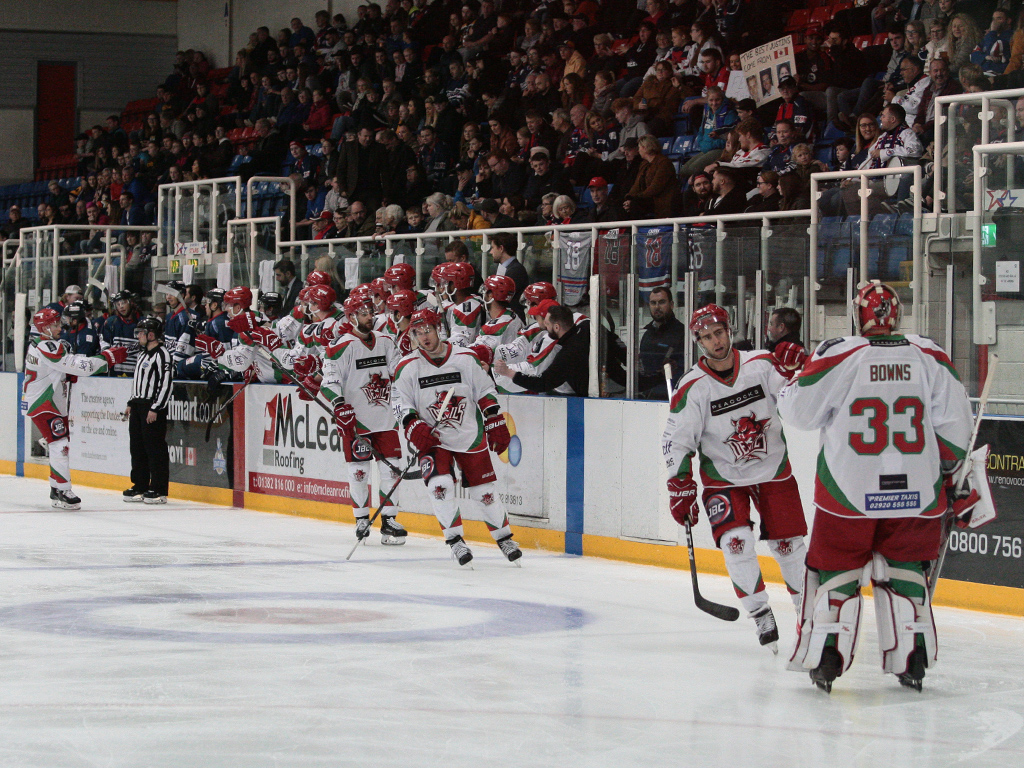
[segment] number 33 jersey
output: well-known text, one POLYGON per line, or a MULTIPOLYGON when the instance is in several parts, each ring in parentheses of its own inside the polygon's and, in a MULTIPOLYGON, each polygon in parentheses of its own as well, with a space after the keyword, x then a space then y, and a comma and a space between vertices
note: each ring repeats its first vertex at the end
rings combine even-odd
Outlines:
POLYGON ((724 381, 711 372, 703 358, 681 378, 671 398, 670 414, 662 439, 663 451, 671 476, 690 477, 692 456, 699 448, 701 480, 705 487, 747 486, 787 478, 791 473, 781 421, 776 410, 776 397, 786 380, 776 369, 772 356, 764 351, 733 351, 733 373, 724 381))
POLYGON ((833 515, 878 518, 932 517, 941 515, 946 507, 942 466, 949 470, 964 457, 973 427, 972 413, 966 392, 945 352, 926 337, 907 335, 838 338, 822 342, 799 374, 780 392, 779 409, 786 422, 803 429, 820 429, 820 444, 814 498, 816 507, 833 515))

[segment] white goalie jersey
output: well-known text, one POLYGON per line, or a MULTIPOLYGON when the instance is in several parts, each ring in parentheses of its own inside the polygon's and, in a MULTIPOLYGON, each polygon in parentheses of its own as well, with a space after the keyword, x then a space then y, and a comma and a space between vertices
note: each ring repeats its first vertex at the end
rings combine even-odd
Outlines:
POLYGON ((354 409, 358 434, 390 431, 396 428, 396 416, 391 404, 393 373, 400 359, 393 340, 384 334, 371 333, 366 340, 348 333, 326 347, 322 376, 321 392, 330 402, 340 396, 354 409))
POLYGON ((781 421, 776 410, 777 395, 787 380, 776 369, 772 355, 764 351, 733 351, 734 366, 730 378, 724 381, 710 371, 703 359, 681 378, 670 399, 671 412, 662 438, 663 453, 671 476, 688 477, 692 474, 692 458, 698 450, 702 483, 706 487, 746 486, 788 478, 791 472, 781 421))
POLYGON ((874 518, 936 517, 946 510, 942 466, 950 469, 964 457, 974 423, 966 392, 944 350, 923 336, 909 335, 837 338, 821 343, 799 374, 780 394, 779 410, 787 422, 800 429, 819 429, 821 442, 814 498, 816 508, 840 516, 864 516, 874 518))
POLYGON ((445 358, 437 360, 431 359, 420 349, 402 359, 396 371, 393 406, 401 424, 408 415, 416 415, 435 429, 442 447, 450 451, 462 453, 486 449, 483 409, 497 405, 496 392, 494 385, 475 353, 449 344, 445 358), (440 406, 450 388, 454 393, 444 413, 440 413, 440 406))

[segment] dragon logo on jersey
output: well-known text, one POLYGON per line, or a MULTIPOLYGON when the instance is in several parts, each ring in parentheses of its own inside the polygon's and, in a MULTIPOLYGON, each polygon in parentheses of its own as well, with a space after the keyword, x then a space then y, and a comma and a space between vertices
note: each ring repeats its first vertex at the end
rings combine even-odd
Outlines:
POLYGON ((391 381, 383 376, 379 373, 373 373, 369 381, 361 388, 366 398, 368 404, 378 406, 388 406, 390 402, 391 385, 391 381))
POLYGON ((447 426, 457 427, 461 425, 466 409, 466 398, 461 396, 453 395, 444 414, 440 412, 441 405, 446 395, 446 391, 438 391, 435 395, 435 400, 427 409, 435 422, 435 429, 439 430, 447 426))
POLYGON ((732 450, 737 461, 744 462, 756 461, 765 458, 768 452, 767 439, 767 430, 771 420, 767 418, 762 420, 757 419, 752 410, 749 415, 731 420, 735 431, 725 441, 732 450))

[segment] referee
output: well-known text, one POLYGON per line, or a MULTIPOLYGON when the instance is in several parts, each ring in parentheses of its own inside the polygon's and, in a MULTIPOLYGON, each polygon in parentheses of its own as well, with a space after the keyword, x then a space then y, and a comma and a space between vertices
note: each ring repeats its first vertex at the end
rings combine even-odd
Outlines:
POLYGON ((167 407, 171 391, 173 369, 171 353, 163 346, 163 325, 160 319, 150 316, 139 321, 135 329, 135 337, 141 349, 134 375, 133 391, 125 412, 125 417, 129 422, 132 487, 123 492, 124 501, 163 505, 167 500, 169 477, 169 458, 166 440, 167 418, 167 407))

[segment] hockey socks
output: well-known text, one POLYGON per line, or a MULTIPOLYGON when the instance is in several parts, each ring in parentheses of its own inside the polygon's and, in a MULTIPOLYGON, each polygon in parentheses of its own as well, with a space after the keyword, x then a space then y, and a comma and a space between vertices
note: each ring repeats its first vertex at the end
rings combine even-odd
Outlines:
POLYGON ((511 536, 512 532, 506 515, 498 498, 496 483, 491 482, 469 488, 470 496, 482 505, 484 520, 488 529, 495 541, 511 536))
POLYGON ((801 594, 805 568, 806 548, 803 536, 785 539, 772 539, 767 542, 772 555, 779 565, 784 581, 799 614, 801 603, 801 594))
POLYGON ((48 443, 48 447, 50 471, 50 487, 59 490, 67 491, 71 490, 70 473, 69 440, 65 437, 48 443))
POLYGON ((737 595, 745 609, 752 615, 768 604, 768 597, 755 550, 755 537, 753 531, 746 525, 727 530, 720 538, 719 544, 723 554, 728 572, 737 595))

